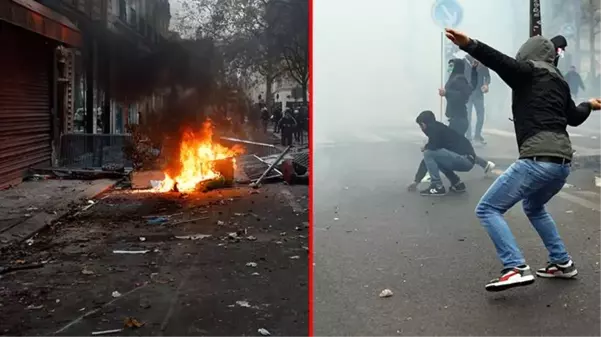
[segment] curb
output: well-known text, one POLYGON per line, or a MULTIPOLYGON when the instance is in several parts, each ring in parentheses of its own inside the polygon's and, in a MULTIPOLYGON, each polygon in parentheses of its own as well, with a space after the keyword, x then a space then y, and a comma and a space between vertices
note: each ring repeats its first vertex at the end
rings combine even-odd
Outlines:
POLYGON ((105 186, 91 186, 78 194, 75 198, 57 203, 56 208, 61 209, 55 213, 57 214, 39 213, 26 220, 0 235, 0 238, 7 239, 7 242, 0 243, 0 249, 5 249, 16 244, 21 244, 48 227, 52 223, 69 213, 71 209, 68 205, 73 202, 78 202, 84 199, 92 199, 102 194, 115 187, 119 181, 112 181, 111 183, 105 186), (24 234, 19 232, 27 232, 24 234))

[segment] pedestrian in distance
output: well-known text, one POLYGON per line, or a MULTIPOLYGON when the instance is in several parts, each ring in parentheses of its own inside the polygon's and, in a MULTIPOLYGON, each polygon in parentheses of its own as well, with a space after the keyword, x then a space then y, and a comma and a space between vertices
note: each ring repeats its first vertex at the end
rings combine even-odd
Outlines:
MULTIPOLYGON (((463 59, 453 59, 448 62, 448 71, 450 75, 446 83, 444 88, 439 89, 439 95, 445 98, 447 102, 445 114, 449 121, 448 127, 465 136, 469 126, 467 105, 471 95, 477 88, 478 74, 477 69, 478 65, 477 61, 472 63, 471 72, 471 77, 469 82, 465 75, 466 63, 463 59)), ((483 168, 486 175, 495 167, 494 163, 485 160, 480 157, 476 156, 476 164, 483 168)))
POLYGON ((518 286, 530 285, 536 280, 527 264, 503 215, 518 202, 522 200, 522 207, 530 222, 541 238, 549 254, 549 263, 535 272, 537 276, 547 278, 571 278, 577 275, 577 269, 560 236, 553 218, 545 209, 547 202, 561 190, 570 172, 570 165, 573 153, 571 143, 566 127, 580 125, 588 118, 592 110, 601 110, 601 100, 593 99, 576 106, 570 95, 570 88, 556 67, 563 48, 567 46, 563 37, 556 37, 552 41, 541 36, 530 37, 520 48, 515 58, 510 57, 477 40, 469 38, 466 34, 452 29, 446 29, 446 37, 459 47, 496 73, 512 90, 512 112, 519 154, 519 159, 497 178, 480 200, 475 211, 477 216, 493 242, 503 266, 500 277, 491 280, 484 288, 489 291, 499 291, 518 286), (563 41, 564 46, 558 45, 555 41, 563 41))
POLYGON ((449 180, 451 185, 449 189, 453 192, 460 193, 466 191, 466 186, 460 179, 455 172, 466 172, 471 170, 474 166, 476 156, 472 144, 461 134, 440 122, 436 121, 435 114, 431 111, 427 110, 420 113, 416 119, 416 122, 424 133, 428 138, 427 144, 422 148, 423 158, 416 174, 414 182, 409 185, 408 190, 415 191, 427 172, 430 176, 431 183, 429 187, 424 190, 420 191, 420 195, 431 196, 441 196, 447 193, 440 176, 441 171, 449 180))
POLYGON ((468 127, 466 133, 468 140, 473 140, 482 144, 487 144, 482 135, 482 133, 485 117, 485 106, 484 97, 489 91, 490 80, 491 78, 489 69, 481 64, 468 54, 465 58, 466 66, 466 76, 468 76, 467 71, 475 68, 477 73, 476 82, 473 84, 475 89, 470 95, 467 106, 467 115, 468 127), (472 137, 472 117, 474 108, 476 113, 476 120, 473 138, 472 137))
POLYGON ((575 100, 578 96, 581 88, 584 92, 586 90, 582 79, 580 75, 577 71, 575 66, 571 66, 565 76, 566 81, 569 85, 573 100, 574 98, 575 100))
POLYGON ((298 124, 296 120, 293 116, 290 108, 287 108, 285 113, 283 117, 279 120, 278 125, 278 129, 281 130, 281 141, 283 146, 291 146, 293 143, 293 136, 298 124))

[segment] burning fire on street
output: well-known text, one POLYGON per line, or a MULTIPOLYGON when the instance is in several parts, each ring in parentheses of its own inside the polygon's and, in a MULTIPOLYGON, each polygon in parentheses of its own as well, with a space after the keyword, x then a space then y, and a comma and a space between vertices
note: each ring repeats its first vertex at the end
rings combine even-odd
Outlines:
POLYGON ((230 148, 223 146, 213 141, 213 125, 209 122, 204 122, 202 129, 198 132, 188 130, 182 135, 179 147, 179 157, 175 167, 171 167, 164 171, 165 179, 157 186, 152 189, 153 192, 168 192, 172 191, 181 192, 190 192, 198 190, 200 184, 219 179, 233 179, 235 167, 235 156, 244 153, 244 147, 237 145, 230 148))

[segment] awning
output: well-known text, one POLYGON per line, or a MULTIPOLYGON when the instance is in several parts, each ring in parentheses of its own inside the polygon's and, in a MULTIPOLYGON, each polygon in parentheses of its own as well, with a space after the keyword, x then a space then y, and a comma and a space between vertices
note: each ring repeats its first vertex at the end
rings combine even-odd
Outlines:
POLYGON ((68 19, 64 16, 37 2, 32 0, 2 0, 0 3, 0 19, 12 24, 31 31, 46 37, 66 44, 73 47, 80 47, 82 42, 81 34, 78 28, 68 19))

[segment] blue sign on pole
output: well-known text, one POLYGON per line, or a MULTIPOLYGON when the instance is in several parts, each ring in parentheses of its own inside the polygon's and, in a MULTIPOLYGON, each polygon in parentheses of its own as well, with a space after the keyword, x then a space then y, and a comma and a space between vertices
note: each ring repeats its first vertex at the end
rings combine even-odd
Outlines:
POLYGON ((437 0, 432 7, 432 13, 431 11, 432 18, 435 23, 442 28, 455 28, 461 23, 463 16, 463 9, 457 0, 437 0))

